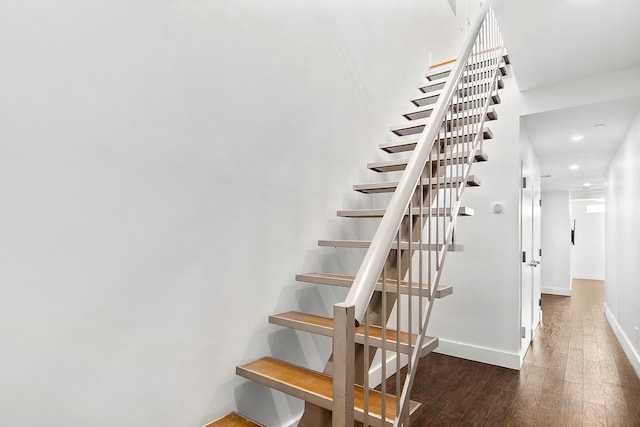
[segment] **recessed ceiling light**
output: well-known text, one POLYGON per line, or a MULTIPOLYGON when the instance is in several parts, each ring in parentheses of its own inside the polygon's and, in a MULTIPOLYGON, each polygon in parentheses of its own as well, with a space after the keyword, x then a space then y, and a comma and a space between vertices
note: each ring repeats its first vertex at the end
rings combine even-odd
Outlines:
POLYGON ((584 139, 584 135, 578 134, 576 134, 571 136, 571 140, 575 142, 580 141, 584 139))
POLYGON ((568 167, 572 170, 577 170, 581 167, 577 164, 573 164, 568 167))

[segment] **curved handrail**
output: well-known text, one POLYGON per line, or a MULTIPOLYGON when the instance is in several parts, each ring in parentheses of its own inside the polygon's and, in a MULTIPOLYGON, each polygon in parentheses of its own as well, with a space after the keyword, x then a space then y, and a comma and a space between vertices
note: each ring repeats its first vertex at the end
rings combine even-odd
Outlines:
POLYGON ((360 268, 345 300, 345 304, 355 306, 355 317, 357 324, 363 320, 368 305, 374 293, 378 279, 381 274, 399 228, 430 155, 433 146, 440 131, 440 126, 445 117, 450 102, 456 92, 458 82, 463 73, 465 64, 470 56, 486 15, 491 7, 488 1, 483 6, 479 15, 468 33, 457 61, 443 89, 439 99, 427 125, 421 134, 410 160, 373 238, 369 249, 366 253, 360 268))

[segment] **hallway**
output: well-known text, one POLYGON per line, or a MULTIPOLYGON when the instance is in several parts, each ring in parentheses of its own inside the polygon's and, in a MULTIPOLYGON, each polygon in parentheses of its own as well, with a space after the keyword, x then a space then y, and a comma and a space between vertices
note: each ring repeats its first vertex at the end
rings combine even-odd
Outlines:
POLYGON ((423 403, 423 409, 412 421, 412 425, 473 426, 640 426, 640 382, 603 314, 604 288, 602 281, 574 280, 572 297, 543 295, 543 321, 527 354, 522 371, 517 371, 432 353, 421 362, 411 398, 423 403))

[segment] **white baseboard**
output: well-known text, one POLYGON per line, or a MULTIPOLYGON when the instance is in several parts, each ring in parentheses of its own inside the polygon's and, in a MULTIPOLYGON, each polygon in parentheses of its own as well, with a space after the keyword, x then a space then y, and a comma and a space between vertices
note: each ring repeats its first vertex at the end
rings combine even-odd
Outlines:
POLYGON ((562 288, 542 287, 541 289, 541 293, 543 294, 547 294, 563 296, 571 296, 571 291, 570 289, 562 288))
MULTIPOLYGON (((520 354, 516 353, 510 353, 498 350, 456 342, 444 340, 440 337, 438 347, 433 351, 437 353, 499 366, 517 370, 521 369, 522 363, 522 358, 520 354)), ((379 385, 381 381, 381 365, 378 360, 370 370, 369 381, 371 388, 379 385)), ((390 354, 387 360, 387 368, 386 373, 388 377, 392 376, 396 368, 396 359, 395 355, 390 354)), ((407 363, 406 357, 402 357, 400 366, 404 367, 407 363)))
POLYGON ((602 275, 598 275, 582 274, 574 274, 573 273, 572 278, 576 279, 593 280, 600 280, 604 281, 606 276, 602 275))
POLYGON ((521 355, 517 353, 512 353, 494 349, 446 340, 440 338, 438 348, 434 351, 437 353, 499 366, 519 370, 521 367, 521 355))
POLYGON ((635 371, 638 377, 640 378, 640 356, 633 346, 632 342, 622 329, 613 313, 609 309, 605 302, 604 307, 604 312, 607 319, 616 336, 635 371))

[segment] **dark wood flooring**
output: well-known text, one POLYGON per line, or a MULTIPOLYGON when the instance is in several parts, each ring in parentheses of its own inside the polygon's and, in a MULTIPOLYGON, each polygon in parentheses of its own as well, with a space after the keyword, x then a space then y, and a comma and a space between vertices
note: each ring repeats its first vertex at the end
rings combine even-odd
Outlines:
POLYGON ((603 314, 604 289, 601 281, 574 280, 572 297, 543 295, 543 320, 526 356, 522 370, 517 371, 432 353, 422 360, 412 393, 412 399, 423 403, 423 408, 410 420, 413 426, 640 426, 640 382, 603 314))

